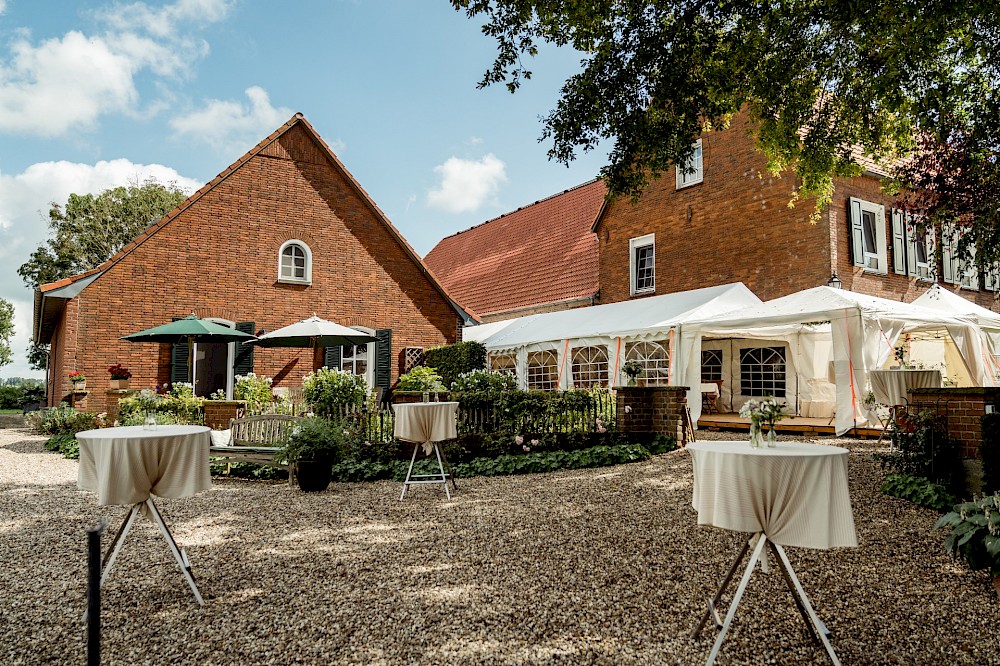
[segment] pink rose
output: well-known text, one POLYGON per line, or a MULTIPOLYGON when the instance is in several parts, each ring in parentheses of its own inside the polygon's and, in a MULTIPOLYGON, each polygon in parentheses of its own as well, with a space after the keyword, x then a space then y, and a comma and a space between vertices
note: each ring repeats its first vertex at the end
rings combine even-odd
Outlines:
POLYGON ((522 445, 522 448, 524 452, 530 452, 531 448, 527 445, 522 445))
POLYGON ((600 433, 604 433, 606 432, 606 428, 603 426, 599 426, 598 428, 598 432, 600 433))
POLYGON ((632 411, 630 406, 626 405, 624 409, 626 414, 631 413, 631 411, 632 411))
POLYGON ((521 435, 517 435, 516 437, 515 435, 515 443, 518 445, 522 445, 524 441, 524 439, 521 435))
POLYGON ((532 439, 530 442, 532 446, 536 446, 539 444, 539 440, 537 439, 532 439))

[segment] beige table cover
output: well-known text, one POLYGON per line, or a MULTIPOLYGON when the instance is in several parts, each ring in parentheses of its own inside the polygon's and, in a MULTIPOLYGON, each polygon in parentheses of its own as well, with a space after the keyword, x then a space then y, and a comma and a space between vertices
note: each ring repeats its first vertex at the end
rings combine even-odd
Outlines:
POLYGON ((687 444, 694 463, 694 488, 692 504, 698 514, 698 524, 749 533, 762 532, 775 543, 785 546, 824 549, 835 547, 857 547, 857 541, 847 481, 848 450, 842 448, 822 445, 779 442, 776 448, 751 448, 747 441, 702 441, 687 444))
POLYGON ((456 416, 459 402, 431 402, 429 403, 409 403, 395 404, 393 408, 395 413, 394 426, 394 436, 398 439, 422 444, 426 455, 433 451, 433 443, 456 438, 457 434, 456 416))
POLYGON ((892 406, 905 404, 908 400, 908 388, 938 388, 942 386, 942 377, 939 370, 884 369, 870 371, 870 383, 877 403, 892 406))
POLYGON ((175 425, 162 425, 153 430, 146 430, 141 426, 105 428, 79 432, 76 437, 80 444, 78 488, 97 492, 99 505, 127 505, 143 502, 153 494, 162 497, 177 498, 189 496, 211 488, 209 465, 210 428, 203 426, 175 425))

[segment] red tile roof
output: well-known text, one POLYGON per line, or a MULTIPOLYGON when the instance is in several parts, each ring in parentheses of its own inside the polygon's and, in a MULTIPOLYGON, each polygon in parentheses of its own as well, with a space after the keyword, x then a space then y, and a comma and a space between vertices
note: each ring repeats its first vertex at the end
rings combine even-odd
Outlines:
POLYGON ((591 229, 603 205, 606 191, 603 181, 596 179, 441 240, 424 259, 426 265, 457 300, 481 315, 594 296, 599 288, 598 257, 598 241, 591 229))

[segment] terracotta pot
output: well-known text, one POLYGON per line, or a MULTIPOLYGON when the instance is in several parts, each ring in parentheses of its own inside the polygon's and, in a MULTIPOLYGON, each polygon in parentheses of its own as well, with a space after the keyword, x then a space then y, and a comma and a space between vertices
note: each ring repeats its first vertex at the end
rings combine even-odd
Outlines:
POLYGON ((108 382, 111 389, 129 389, 129 379, 112 379, 108 382))

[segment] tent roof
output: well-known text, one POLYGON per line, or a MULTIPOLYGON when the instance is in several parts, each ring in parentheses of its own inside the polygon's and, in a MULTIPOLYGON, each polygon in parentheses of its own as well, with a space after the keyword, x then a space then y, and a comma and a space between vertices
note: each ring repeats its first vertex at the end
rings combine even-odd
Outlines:
POLYGON ((466 329, 464 339, 480 339, 490 350, 514 348, 530 344, 569 339, 628 336, 641 337, 652 335, 692 318, 708 317, 756 303, 761 303, 760 299, 742 283, 729 284, 602 305, 532 315, 466 329), (475 329, 488 327, 487 335, 478 334, 475 329))
POLYGON ((972 323, 968 318, 910 304, 825 286, 819 286, 719 316, 692 321, 692 325, 711 330, 731 330, 755 328, 793 326, 830 321, 844 316, 845 311, 860 311, 865 318, 889 320, 902 322, 905 330, 915 330, 923 328, 937 328, 948 325, 967 325, 972 323))
POLYGON ((913 301, 913 305, 927 308, 951 314, 966 315, 972 315, 983 328, 1000 329, 1000 314, 972 302, 935 284, 919 297, 913 301))

